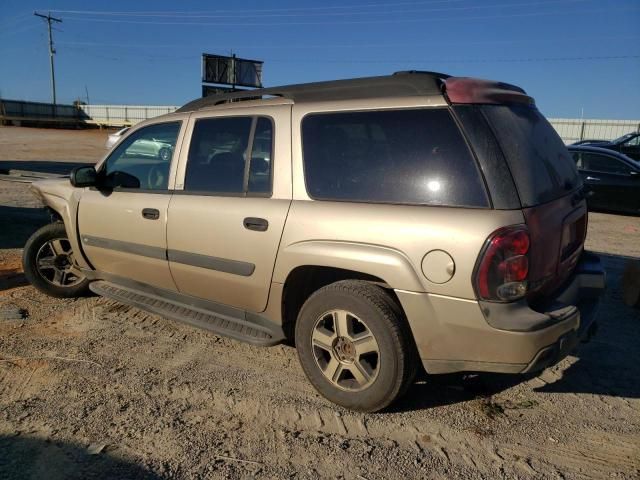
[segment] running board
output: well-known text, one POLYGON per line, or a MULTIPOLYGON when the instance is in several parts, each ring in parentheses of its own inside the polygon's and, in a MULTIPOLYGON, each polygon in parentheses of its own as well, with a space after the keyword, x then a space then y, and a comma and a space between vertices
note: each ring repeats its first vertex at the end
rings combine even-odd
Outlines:
POLYGON ((207 330, 217 334, 256 345, 265 346, 274 345, 284 340, 284 336, 275 325, 273 329, 250 322, 245 319, 237 318, 188 305, 183 303, 105 281, 95 281, 89 284, 90 290, 99 295, 161 316, 207 330))

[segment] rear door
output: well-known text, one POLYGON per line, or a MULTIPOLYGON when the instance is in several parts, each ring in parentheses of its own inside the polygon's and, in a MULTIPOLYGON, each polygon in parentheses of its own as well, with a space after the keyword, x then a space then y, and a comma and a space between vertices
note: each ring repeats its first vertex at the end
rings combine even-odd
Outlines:
POLYGON ((254 312, 262 311, 266 306, 276 255, 291 201, 291 175, 290 104, 258 107, 236 108, 231 115, 228 111, 192 114, 177 176, 178 180, 169 208, 169 221, 167 227, 168 256, 171 272, 180 292, 186 294, 254 312))
POLYGON ((166 289, 175 290, 175 285, 171 277, 166 256, 166 225, 170 194, 174 181, 176 165, 172 160, 179 146, 186 117, 139 128, 122 141, 98 168, 99 188, 87 188, 83 190, 78 209, 78 224, 82 247, 91 264, 107 278, 117 280, 131 280, 166 289), (158 148, 149 148, 150 143, 156 143, 158 148), (168 153, 160 154, 163 148, 168 149, 168 153))

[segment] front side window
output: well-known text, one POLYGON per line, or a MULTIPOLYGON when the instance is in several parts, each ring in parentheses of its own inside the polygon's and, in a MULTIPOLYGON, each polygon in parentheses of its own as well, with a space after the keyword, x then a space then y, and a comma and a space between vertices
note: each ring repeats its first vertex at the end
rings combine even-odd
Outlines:
POLYGON ((272 121, 265 117, 229 117, 225 118, 211 118, 197 120, 194 126, 188 157, 184 187, 185 191, 221 194, 268 194, 271 190, 271 184, 273 129, 272 121))
POLYGON ((448 109, 444 108, 324 113, 307 115, 302 122, 304 173, 308 193, 313 199, 365 202, 459 206, 485 207, 489 205, 481 175, 461 133, 448 109))
POLYGON ((105 185, 114 187, 121 186, 150 190, 166 190, 168 186, 168 180, 171 162, 180 128, 182 122, 170 122, 144 127, 134 132, 121 142, 107 159, 101 171, 102 180, 105 185))
POLYGON ((606 155, 586 153, 583 153, 582 158, 584 164, 584 168, 591 171, 618 174, 627 174, 631 169, 624 163, 616 159, 606 155))

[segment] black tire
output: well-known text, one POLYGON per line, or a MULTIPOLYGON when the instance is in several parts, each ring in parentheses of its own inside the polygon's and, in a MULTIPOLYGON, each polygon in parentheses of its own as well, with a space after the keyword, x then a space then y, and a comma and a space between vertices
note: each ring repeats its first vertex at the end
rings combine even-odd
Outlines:
POLYGON ((164 147, 159 150, 158 154, 158 158, 166 162, 170 161, 171 159, 171 151, 168 147, 164 147))
POLYGON ((413 382, 418 369, 418 357, 413 339, 401 311, 390 296, 381 287, 360 281, 347 280, 337 282, 321 288, 309 297, 302 307, 296 323, 295 334, 296 347, 303 370, 314 387, 327 399, 349 409, 366 412, 375 412, 386 408, 405 392, 413 382), (372 382, 360 390, 348 391, 333 383, 324 373, 317 360, 318 350, 312 344, 313 335, 325 313, 334 310, 340 310, 349 312, 358 319, 365 319, 366 328, 375 338, 378 347, 377 372, 372 382))
POLYGON ((78 282, 67 286, 63 286, 52 284, 38 268, 37 261, 38 253, 44 245, 53 240, 60 239, 68 240, 63 222, 56 222, 45 226, 36 231, 28 240, 25 245, 22 259, 24 272, 27 279, 35 288, 44 293, 51 296, 61 298, 81 297, 89 294, 89 280, 82 277, 78 277, 78 282))

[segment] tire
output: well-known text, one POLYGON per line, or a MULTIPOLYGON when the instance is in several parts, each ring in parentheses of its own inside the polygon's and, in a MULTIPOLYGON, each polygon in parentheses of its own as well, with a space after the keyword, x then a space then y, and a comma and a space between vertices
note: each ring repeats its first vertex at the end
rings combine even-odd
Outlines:
POLYGON ((306 375, 317 391, 330 401, 349 409, 366 412, 375 412, 386 408, 405 392, 414 381, 418 365, 418 358, 414 342, 402 313, 393 300, 382 288, 362 281, 347 280, 333 283, 318 290, 307 299, 300 312, 296 323, 295 338, 299 360, 306 375))
POLYGON ((168 148, 164 147, 159 150, 158 154, 158 158, 166 162, 170 161, 171 159, 171 150, 168 148))
POLYGON ((26 278, 36 289, 50 296, 62 298, 80 297, 89 294, 89 280, 84 277, 73 260, 73 255, 63 222, 57 222, 45 226, 36 231, 26 242, 23 253, 23 268, 26 278))

